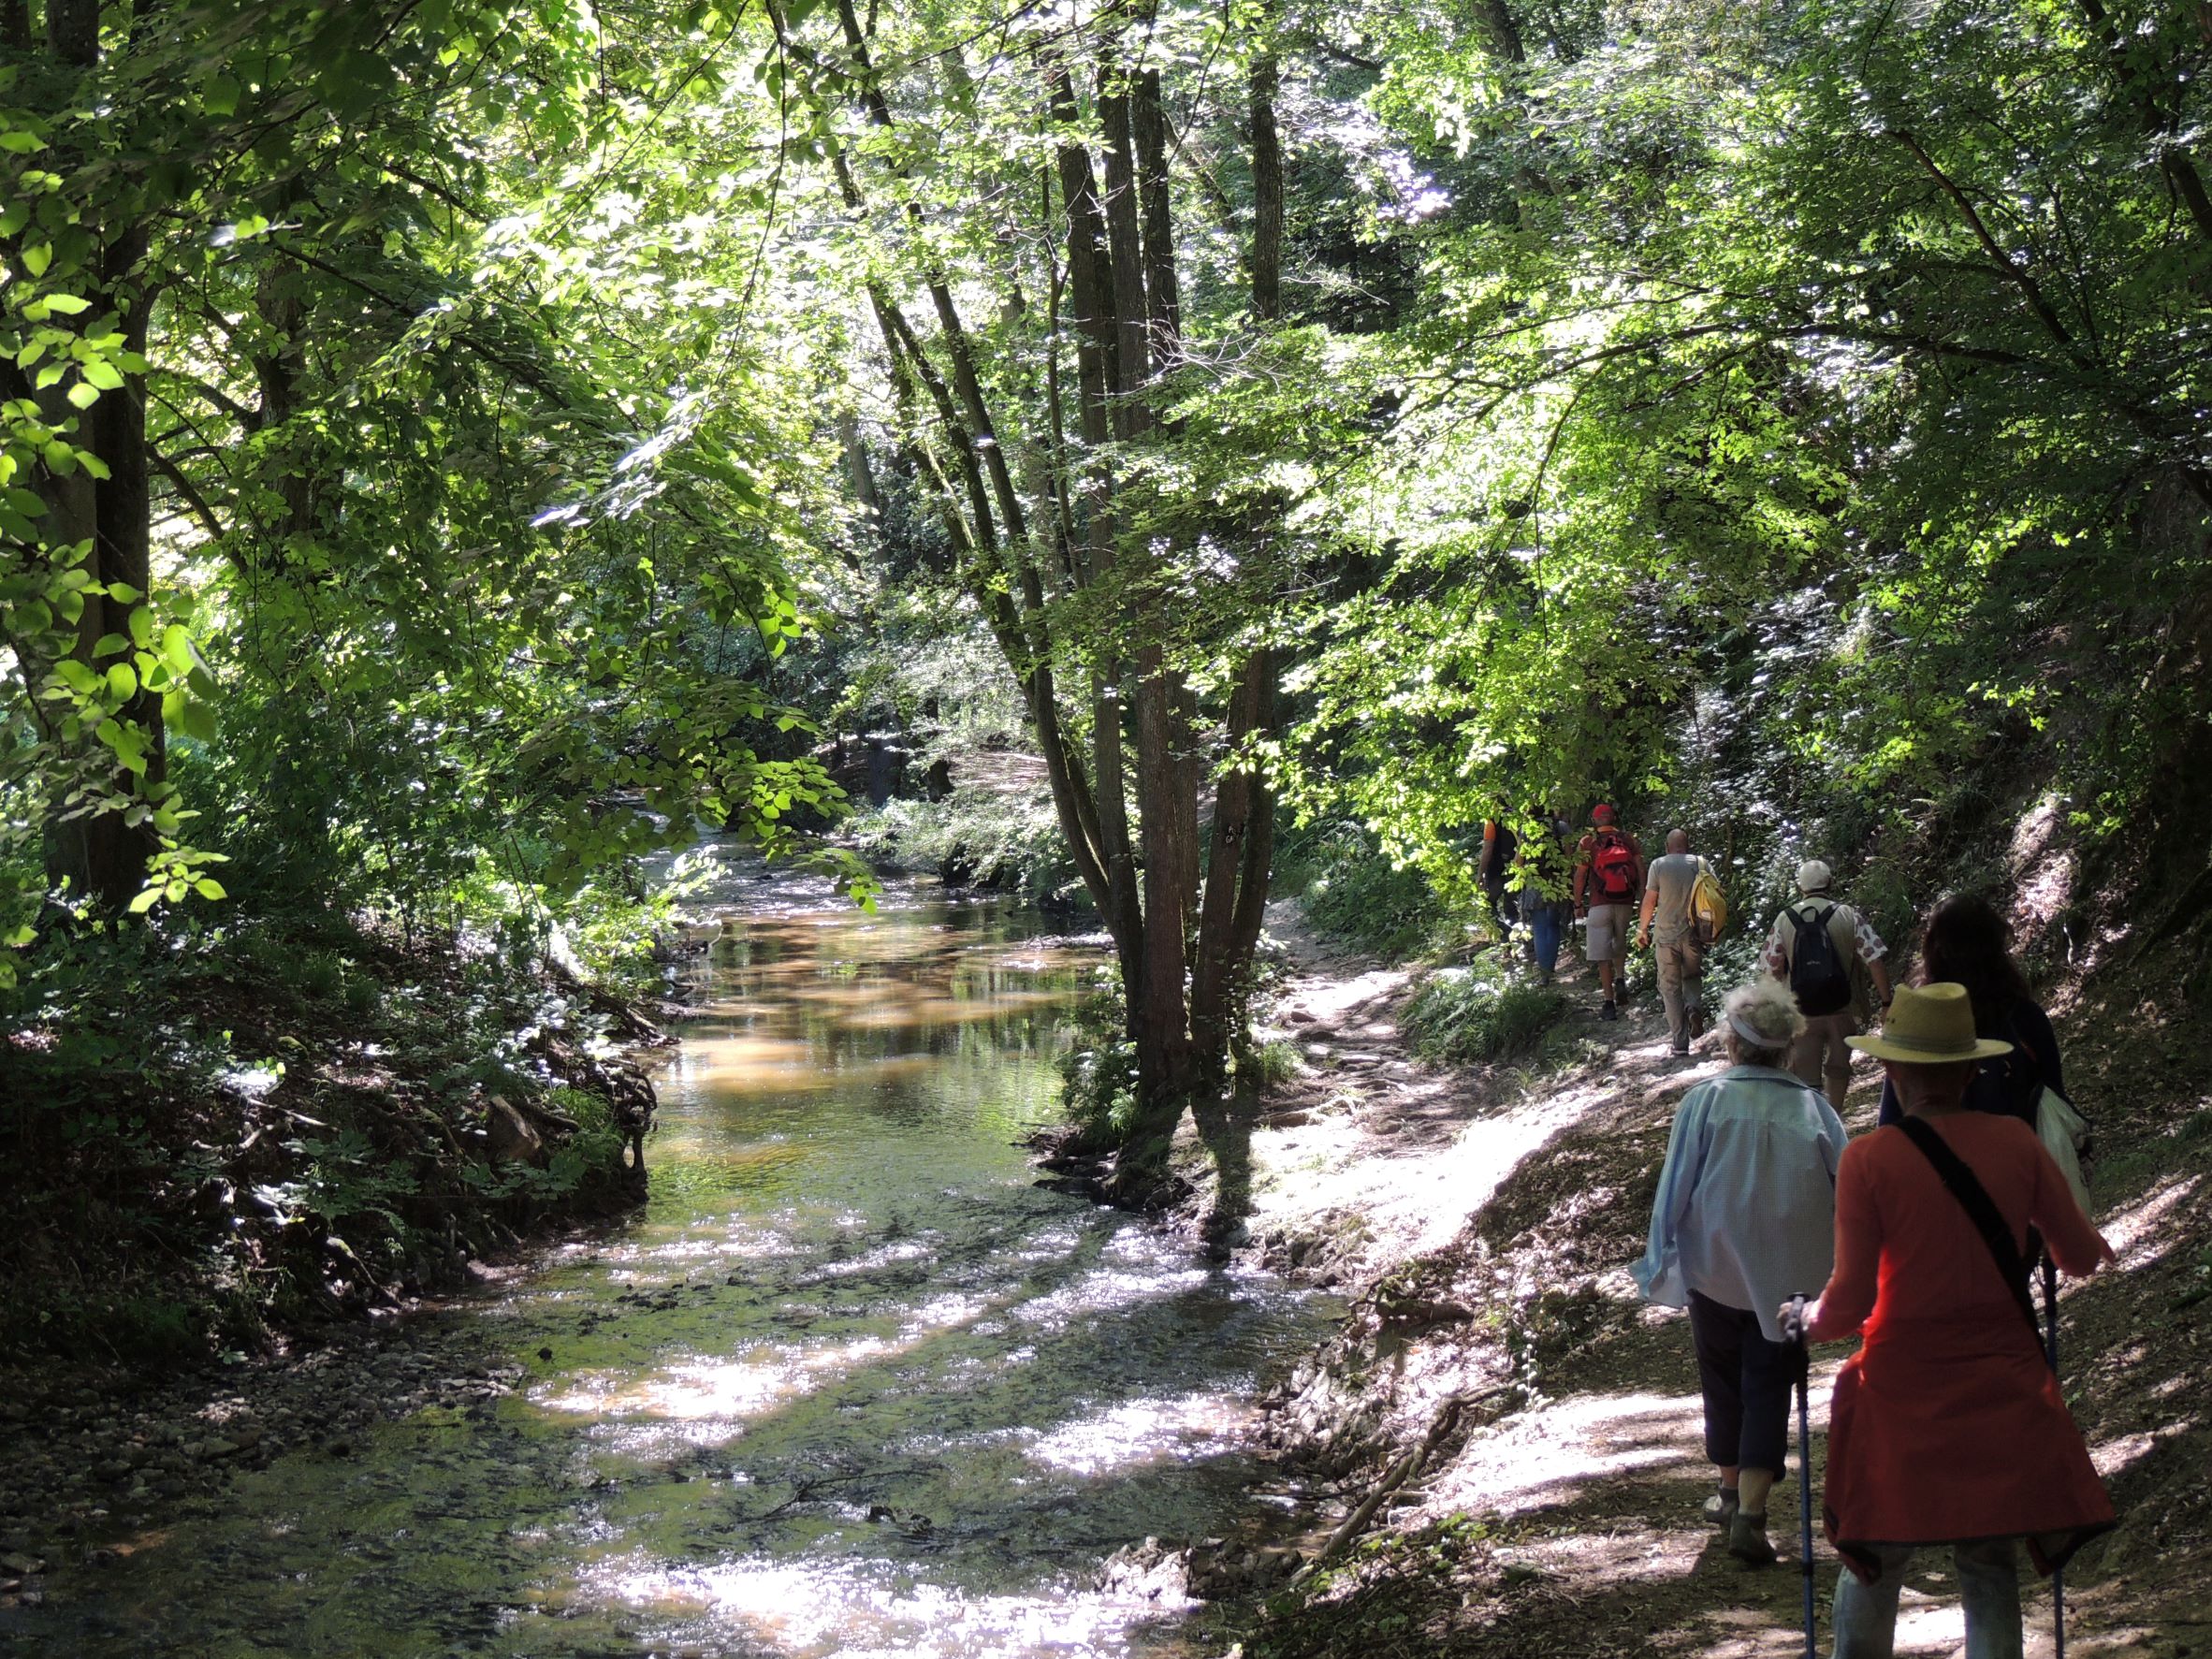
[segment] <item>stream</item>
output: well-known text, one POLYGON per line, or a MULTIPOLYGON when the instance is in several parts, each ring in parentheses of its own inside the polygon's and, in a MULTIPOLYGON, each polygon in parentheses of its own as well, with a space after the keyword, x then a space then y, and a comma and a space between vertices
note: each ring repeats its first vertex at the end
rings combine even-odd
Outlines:
POLYGON ((1012 1655, 1172 1652, 1185 1606, 1092 1589, 1105 1556, 1149 1535, 1176 1540, 1235 1531, 1281 1499, 1257 1490, 1247 1439, 1259 1390, 1323 1335, 1331 1305, 1266 1275, 1208 1264, 1147 1223, 1038 1186, 1019 1137, 1053 1115, 1070 1011, 1103 959, 1093 945, 1054 938, 1040 914, 895 880, 873 916, 839 903, 822 883, 728 865, 708 896, 741 920, 735 960, 687 969, 691 1010, 662 1075, 648 1203, 620 1228, 554 1252, 524 1276, 415 1321, 403 1340, 516 1385, 462 1404, 429 1404, 342 1448, 298 1449, 237 1480, 218 1511, 133 1540, 116 1562, 0 1638, 0 1651, 80 1655, 498 1655, 515 1659, 700 1655, 1012 1655))

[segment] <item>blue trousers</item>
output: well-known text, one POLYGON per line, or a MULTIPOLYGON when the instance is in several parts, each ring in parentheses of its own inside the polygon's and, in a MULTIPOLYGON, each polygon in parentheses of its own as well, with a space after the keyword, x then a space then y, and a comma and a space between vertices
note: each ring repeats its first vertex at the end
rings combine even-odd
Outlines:
MULTIPOLYGON (((1961 1542, 1951 1548, 1966 1619, 1966 1659, 2019 1659, 2023 1652, 2023 1633, 2015 1543, 2011 1537, 1961 1542)), ((1841 1575, 1834 1605, 1835 1659, 1891 1659, 1902 1578, 1914 1550, 1905 1545, 1872 1545, 1882 1574, 1873 1585, 1863 1584, 1847 1566, 1841 1575)))
POLYGON ((1557 901, 1540 900, 1523 900, 1523 910, 1532 930, 1535 957, 1537 967, 1548 974, 1555 969, 1564 936, 1562 910, 1557 901))

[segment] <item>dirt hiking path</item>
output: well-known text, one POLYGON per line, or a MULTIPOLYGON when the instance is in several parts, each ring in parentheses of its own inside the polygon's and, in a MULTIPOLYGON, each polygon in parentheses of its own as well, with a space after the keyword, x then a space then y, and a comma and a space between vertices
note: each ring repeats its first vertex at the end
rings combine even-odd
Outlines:
MULTIPOLYGON (((1296 1044, 1303 1068, 1245 1116, 1234 1179, 1214 1193, 1205 1230, 1228 1247, 1340 1289, 1352 1304, 1342 1336, 1272 1402, 1273 1438, 1312 1492, 1332 1495, 1304 1555, 1391 1475, 1400 1477, 1360 1536, 1288 1589, 1257 1581, 1247 1654, 1783 1655, 1805 1652, 1795 1423, 1789 1476, 1769 1505, 1778 1564, 1755 1569, 1729 1558, 1698 1510, 1711 1485, 1686 1318, 1642 1305, 1626 1269, 1640 1254, 1671 1116, 1684 1091, 1725 1067, 1719 1036, 1709 1032, 1686 1061, 1671 1055, 1646 966, 1612 1024, 1597 1020, 1595 986, 1563 960, 1561 985, 1572 1007, 1550 1072, 1432 1068, 1412 1058, 1397 1020, 1413 978, 1330 944, 1283 905, 1269 919, 1292 965, 1262 1035, 1296 1044)), ((2189 1301, 2196 1254, 2212 1235, 2202 1155, 2131 1174, 2125 1146, 2100 1181, 2098 1222, 2121 1253, 2121 1268, 2066 1293, 2067 1390, 2123 1513, 2123 1532, 2079 1561, 2069 1592, 2070 1652, 2212 1656, 2212 1516, 2206 1509, 2205 1302, 2189 1301), (2165 1344, 2130 1336, 2164 1321, 2165 1344)), ((1898 1626, 1899 1654, 1957 1653, 1964 1637, 1947 1551, 1917 1558, 1898 1626)), ((1829 1383, 1846 1348, 1816 1351, 1812 1398, 1815 1482, 1821 1478, 1829 1383)), ((2029 1574, 2023 1583, 2030 1655, 2052 1652, 2050 1588, 2029 1574)), ((1836 1557, 1815 1535, 1818 1652, 1827 1654, 1836 1557)), ((1878 1077, 1863 1061, 1844 1113, 1855 1133, 1871 1128, 1878 1077)), ((2069 1067, 2108 1087, 2129 1087, 2125 1070, 2069 1044, 2069 1067)))

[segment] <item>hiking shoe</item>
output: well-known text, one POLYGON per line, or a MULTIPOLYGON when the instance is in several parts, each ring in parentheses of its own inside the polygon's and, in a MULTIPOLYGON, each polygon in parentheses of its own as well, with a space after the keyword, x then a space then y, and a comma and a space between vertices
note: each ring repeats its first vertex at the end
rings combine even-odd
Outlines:
POLYGON ((1693 1041, 1703 1036, 1708 1028, 1708 1017, 1703 1006, 1689 1009, 1687 1018, 1690 1037, 1693 1041))
POLYGON ((1721 1487, 1708 1496, 1702 1506, 1703 1518, 1710 1524, 1724 1529, 1729 1528, 1739 1507, 1739 1492, 1735 1488, 1721 1487))
POLYGON ((1600 1014, 1601 1019, 1608 1021, 1613 1021, 1618 1019, 1618 1009, 1615 1000, 1608 997, 1602 1004, 1600 1014))
POLYGON ((1765 1565, 1774 1564, 1778 1554, 1768 1535, 1765 1514, 1754 1515, 1739 1507, 1729 1521, 1726 1549, 1730 1555, 1749 1564, 1765 1565))

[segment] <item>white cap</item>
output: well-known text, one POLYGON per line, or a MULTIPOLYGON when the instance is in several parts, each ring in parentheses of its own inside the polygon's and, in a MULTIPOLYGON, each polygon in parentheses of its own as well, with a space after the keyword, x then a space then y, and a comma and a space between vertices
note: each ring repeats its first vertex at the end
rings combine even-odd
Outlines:
POLYGON ((1801 892, 1809 894, 1827 891, 1832 880, 1831 867, 1824 861, 1813 859, 1801 863, 1797 873, 1797 882, 1801 892))

